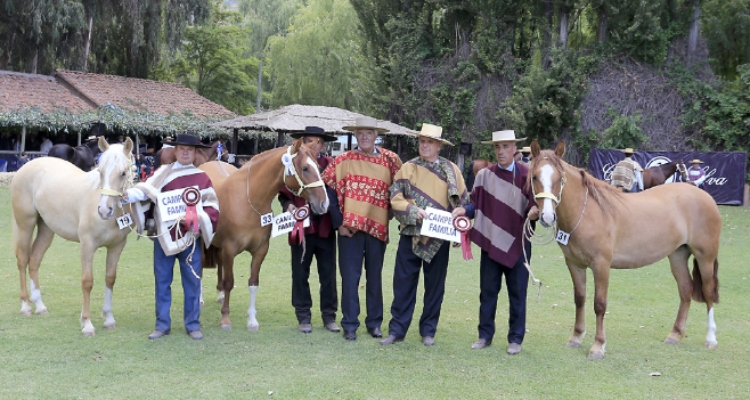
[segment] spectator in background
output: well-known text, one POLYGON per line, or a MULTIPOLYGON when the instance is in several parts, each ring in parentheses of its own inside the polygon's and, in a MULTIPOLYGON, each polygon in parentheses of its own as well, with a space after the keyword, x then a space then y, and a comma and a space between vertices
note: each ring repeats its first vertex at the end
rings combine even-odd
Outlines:
POLYGON ((21 153, 17 160, 17 170, 21 168, 24 164, 26 164, 29 160, 25 151, 21 153))
POLYGON ((700 165, 704 163, 699 159, 692 159, 692 166, 687 170, 688 177, 691 183, 698 187, 702 187, 702 185, 707 177, 702 167, 700 165))
POLYGON ((39 136, 43 139, 40 148, 40 152, 47 154, 49 151, 53 146, 53 144, 46 134, 43 134, 39 136))

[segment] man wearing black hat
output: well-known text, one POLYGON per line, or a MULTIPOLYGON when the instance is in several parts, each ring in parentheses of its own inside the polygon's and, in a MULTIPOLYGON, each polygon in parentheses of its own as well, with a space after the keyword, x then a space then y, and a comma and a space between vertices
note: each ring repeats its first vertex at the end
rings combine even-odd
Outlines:
MULTIPOLYGON (((335 193, 326 186, 330 203, 327 214, 310 216, 311 224, 304 231, 304 241, 300 244, 294 243, 290 233, 289 242, 291 247, 292 267, 292 302, 301 332, 306 334, 312 332, 311 315, 312 299, 309 284, 310 268, 314 255, 316 260, 320 286, 320 308, 324 327, 331 332, 340 332, 339 328, 335 321, 338 304, 336 277, 336 238, 335 231, 341 225, 343 218, 339 208, 335 193)), ((302 132, 291 133, 291 138, 302 140, 302 144, 310 149, 312 153, 318 155, 316 160, 321 173, 333 159, 323 155, 321 151, 327 142, 336 141, 335 136, 327 134, 321 127, 309 126, 302 132)), ((306 201, 303 197, 294 195, 286 188, 282 188, 278 196, 282 209, 293 213, 297 208, 305 205, 306 201)))
POLYGON ((145 213, 149 205, 152 209, 157 228, 157 238, 154 242, 154 263, 156 316, 155 331, 147 338, 154 340, 169 334, 171 330, 171 288, 175 259, 179 260, 181 277, 184 294, 184 323, 186 331, 192 339, 199 340, 203 338, 200 328, 200 299, 202 268, 201 241, 208 248, 213 237, 219 217, 219 207, 217 198, 208 175, 194 166, 197 147, 205 147, 196 136, 181 133, 174 142, 176 162, 161 167, 150 179, 125 192, 122 199, 128 203, 139 202, 136 206, 136 217, 141 220, 140 226, 144 226, 145 213), (198 202, 191 206, 192 201, 198 202))

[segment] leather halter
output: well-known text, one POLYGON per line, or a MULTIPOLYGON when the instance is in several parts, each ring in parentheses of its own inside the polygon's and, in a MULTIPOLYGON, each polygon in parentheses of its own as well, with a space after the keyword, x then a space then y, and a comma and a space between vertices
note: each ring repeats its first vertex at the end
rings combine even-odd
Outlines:
POLYGON ((293 163, 293 159, 300 153, 291 154, 291 147, 289 147, 286 153, 282 155, 281 160, 285 167, 285 176, 293 176, 297 181, 299 185, 299 189, 295 191, 286 186, 286 180, 285 185, 289 191, 293 193, 297 196, 301 196, 302 193, 305 189, 319 187, 324 187, 324 182, 320 179, 315 181, 308 184, 304 184, 299 176, 293 163))

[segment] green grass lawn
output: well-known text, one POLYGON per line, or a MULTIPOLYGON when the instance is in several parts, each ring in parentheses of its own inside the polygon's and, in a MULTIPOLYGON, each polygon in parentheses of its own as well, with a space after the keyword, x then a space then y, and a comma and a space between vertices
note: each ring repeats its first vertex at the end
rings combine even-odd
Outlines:
MULTIPOLYGON (((262 269, 257 307, 260 332, 245 331, 248 294, 249 255, 238 256, 235 273, 237 287, 232 294, 233 331, 219 329, 220 307, 215 300, 216 271, 207 270, 203 284, 208 301, 201 316, 205 340, 192 341, 182 327, 182 291, 177 272, 173 289, 173 335, 157 341, 146 340, 154 325, 152 241, 131 236, 119 264, 113 308, 118 328, 103 330, 100 312, 104 294, 104 249, 97 250, 92 308, 97 334, 92 338, 82 337, 78 320, 81 308, 79 245, 56 237, 40 269, 42 295, 51 315, 24 317, 20 315, 19 282, 11 241, 9 188, 0 186, 0 375, 0 399, 31 398, 313 398, 573 398, 654 398, 663 399, 748 398, 750 386, 746 371, 750 362, 748 275, 750 209, 735 207, 720 207, 724 222, 719 270, 721 302, 716 309, 719 349, 704 348, 707 322, 705 304, 693 303, 688 321, 688 335, 678 347, 661 344, 672 327, 678 306, 677 288, 666 261, 638 270, 612 271, 606 324, 608 341, 605 360, 586 359, 594 335, 593 286, 590 282, 587 309, 587 335, 580 350, 565 347, 574 319, 572 284, 557 244, 534 248, 532 269, 543 282, 540 301, 535 288, 530 288, 526 338, 520 356, 506 356, 504 338, 507 332, 507 294, 501 291, 497 320, 498 331, 494 345, 480 352, 469 349, 477 337, 478 295, 478 260, 463 262, 460 249, 452 249, 446 292, 435 347, 422 346, 417 325, 422 306, 419 300, 410 332, 403 343, 382 348, 360 328, 358 341, 348 342, 324 329, 315 309, 312 335, 298 333, 290 296, 290 256, 285 237, 272 239, 271 249, 262 269)), ((392 275, 397 237, 392 233, 384 267, 386 331, 392 297, 392 275)), ((364 304, 364 287, 359 291, 364 304)))

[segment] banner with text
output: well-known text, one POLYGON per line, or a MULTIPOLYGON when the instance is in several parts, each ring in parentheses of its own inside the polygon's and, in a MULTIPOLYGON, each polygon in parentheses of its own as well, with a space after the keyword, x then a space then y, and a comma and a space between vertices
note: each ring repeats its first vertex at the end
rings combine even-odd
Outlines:
MULTIPOLYGON (((691 160, 699 159, 705 163, 700 165, 708 176, 701 187, 712 196, 717 204, 732 205, 743 205, 747 158, 745 152, 694 152, 638 151, 632 157, 645 169, 669 163, 675 160, 682 160, 689 169, 691 165, 691 160)), ((615 165, 624 158, 624 153, 619 150, 606 150, 591 148, 589 156, 589 172, 599 179, 608 181, 615 165)), ((682 181, 680 174, 676 174, 667 180, 667 184, 677 180, 682 181)))
MULTIPOLYGON (((273 217, 273 221, 271 237, 276 237, 281 235, 287 233, 291 232, 293 228, 296 221, 292 213, 288 212, 285 212, 280 214, 273 217)), ((303 225, 305 228, 310 226, 310 221, 309 217, 304 220, 303 225)))

